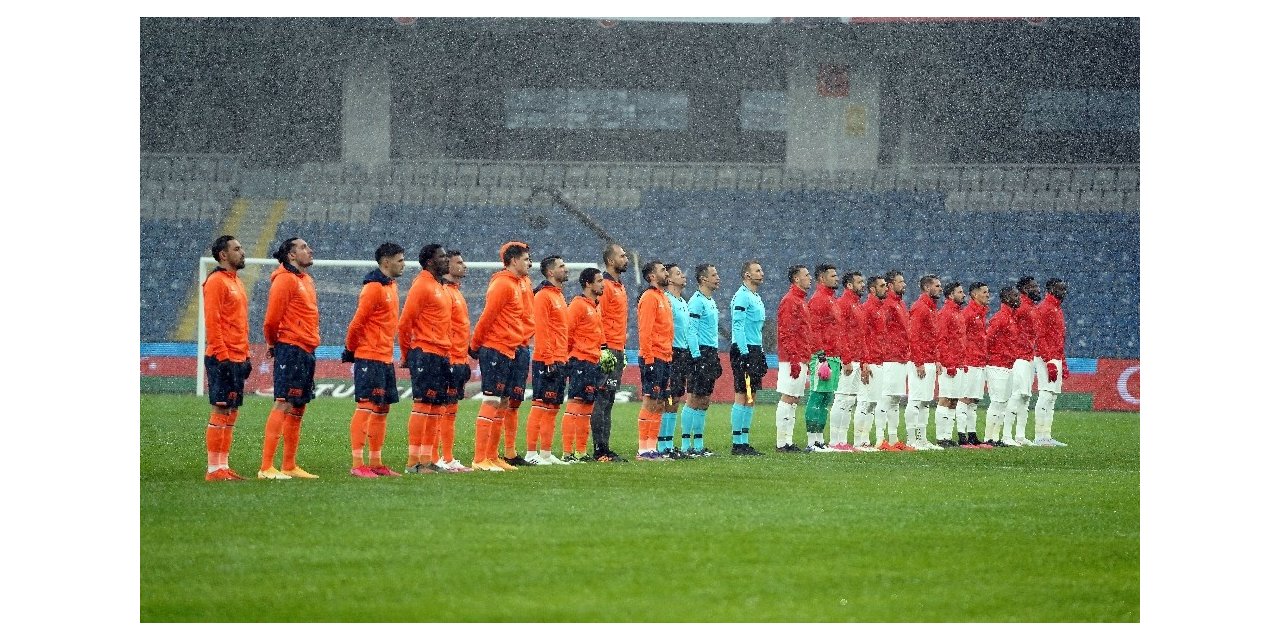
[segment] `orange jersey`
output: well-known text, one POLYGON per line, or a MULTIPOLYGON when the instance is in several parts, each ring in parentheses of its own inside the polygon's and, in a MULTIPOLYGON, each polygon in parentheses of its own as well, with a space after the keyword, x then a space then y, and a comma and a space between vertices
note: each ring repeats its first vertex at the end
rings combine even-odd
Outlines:
POLYGON ((569 305, 567 315, 567 344, 569 357, 595 364, 599 361, 601 347, 604 343, 602 317, 598 309, 598 302, 592 301, 580 294, 569 305))
POLYGON ((528 346, 531 339, 534 338, 536 332, 534 296, 534 292, 531 280, 527 275, 521 279, 520 287, 522 299, 524 304, 525 312, 521 319, 524 321, 523 331, 524 341, 521 346, 528 346))
POLYGON ((532 313, 527 309, 521 285, 527 280, 506 269, 494 273, 491 277, 484 307, 474 329, 471 342, 474 348, 487 347, 493 349, 506 356, 513 358, 517 347, 527 344, 525 318, 532 313))
POLYGON ((408 294, 400 320, 399 337, 403 358, 407 358, 407 351, 417 348, 424 352, 446 357, 450 355, 453 298, 431 272, 423 270, 415 279, 408 294))
POLYGON ((446 282, 445 289, 453 297, 453 306, 451 330, 451 347, 449 357, 451 364, 467 364, 469 360, 470 323, 467 305, 458 283, 446 282))
POLYGON ((320 343, 318 304, 314 280, 311 276, 290 265, 282 264, 270 276, 271 282, 267 309, 264 320, 264 337, 268 346, 284 343, 299 347, 312 353, 320 343))
POLYGON ((562 290, 547 281, 543 281, 533 293, 533 311, 535 334, 534 347, 532 359, 546 364, 567 362, 568 354, 568 340, 567 307, 562 290))
POLYGON ((353 352, 356 358, 391 363, 393 359, 395 341, 399 317, 399 299, 397 282, 376 269, 365 277, 354 315, 349 324, 344 344, 345 348, 353 352))
POLYGON ((620 280, 614 279, 610 273, 604 272, 604 290, 599 299, 598 309, 602 317, 605 341, 608 347, 618 350, 624 350, 627 332, 628 306, 625 287, 620 280))
POLYGON ((222 360, 241 362, 248 358, 248 301, 246 292, 236 272, 226 270, 218 267, 207 278, 203 285, 204 299, 204 316, 206 328, 206 355, 222 360))
POLYGON ((642 361, 649 362, 660 360, 671 362, 673 358, 674 320, 673 312, 664 292, 659 288, 650 287, 641 295, 638 306, 639 354, 642 361))

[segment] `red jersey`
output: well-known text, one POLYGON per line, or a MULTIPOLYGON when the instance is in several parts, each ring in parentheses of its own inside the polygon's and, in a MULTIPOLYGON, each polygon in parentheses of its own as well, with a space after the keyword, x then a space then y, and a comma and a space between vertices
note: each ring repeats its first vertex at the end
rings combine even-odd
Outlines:
POLYGON ((836 302, 842 322, 841 329, 837 332, 843 334, 843 344, 839 355, 843 363, 862 362, 865 337, 864 333, 865 313, 859 302, 859 295, 851 290, 846 289, 836 302))
POLYGON ((1033 301, 1025 294, 1020 294, 1021 304, 1014 312, 1014 320, 1020 331, 1021 339, 1015 343, 1014 348, 1015 358, 1029 361, 1033 359, 1036 353, 1036 335, 1037 313, 1033 301))
POLYGON ((399 339, 402 351, 402 359, 407 357, 408 351, 417 348, 425 352, 448 358, 452 347, 451 330, 454 298, 430 271, 422 270, 415 279, 406 298, 399 326, 399 339))
POLYGON ((545 364, 568 362, 568 343, 567 306, 561 289, 547 281, 543 281, 534 291, 533 298, 535 337, 532 359, 545 364))
POLYGON ((911 361, 916 365, 938 362, 938 347, 939 333, 937 325, 936 306, 936 301, 926 293, 922 292, 911 308, 909 319, 909 336, 911 361))
POLYGON ((318 303, 314 281, 310 275, 289 264, 282 264, 270 275, 271 281, 268 303, 263 328, 265 341, 269 348, 279 343, 290 344, 301 348, 310 353, 320 344, 318 303))
POLYGON ((626 340, 628 313, 628 305, 625 287, 620 280, 616 279, 606 271, 603 276, 604 282, 604 290, 598 301, 598 309, 602 317, 605 341, 609 348, 617 350, 624 350, 626 340))
POLYGON ((445 281, 445 291, 449 293, 453 300, 452 322, 450 328, 450 342, 451 346, 449 356, 450 364, 467 364, 469 360, 470 325, 469 314, 465 298, 460 289, 460 283, 445 281))
POLYGON ((844 349, 843 328, 844 324, 841 311, 837 304, 833 289, 819 284, 807 304, 811 334, 810 344, 812 348, 823 351, 831 357, 841 357, 844 349))
POLYGON ((598 309, 598 303, 580 294, 569 305, 567 316, 568 336, 567 341, 569 357, 595 364, 599 361, 600 349, 604 344, 604 334, 601 314, 598 309))
POLYGON ((887 293, 883 303, 884 324, 885 328, 883 340, 883 357, 885 362, 898 362, 905 363, 909 361, 911 356, 909 341, 909 317, 902 299, 890 289, 887 293))
POLYGON ((365 277, 354 315, 349 324, 344 343, 345 348, 353 352, 355 358, 379 361, 388 364, 392 363, 399 315, 398 282, 375 269, 365 277))
POLYGON ((1044 361, 1057 360, 1065 362, 1065 321, 1060 301, 1053 294, 1046 294, 1044 299, 1037 308, 1037 353, 1044 361))
POLYGON ((658 360, 669 362, 673 360, 674 315, 663 290, 651 286, 642 293, 638 304, 639 355, 642 363, 658 360))
POLYGON ((506 269, 502 269, 491 276, 485 304, 480 316, 475 325, 472 338, 472 346, 476 348, 487 347, 495 350, 509 358, 514 358, 516 348, 527 343, 525 318, 530 312, 525 309, 525 297, 521 289, 522 285, 526 279, 506 269))
POLYGON ((807 364, 814 352, 812 345, 808 309, 805 303, 805 292, 797 286, 793 284, 780 301, 777 312, 778 350, 778 360, 783 362, 807 364))
POLYGON ((217 267, 207 278, 203 285, 204 299, 204 315, 206 330, 206 344, 205 355, 224 361, 243 362, 248 358, 249 350, 248 333, 248 298, 242 282, 236 272, 217 267))
POLYGON ((1022 340, 1021 330, 1014 319, 1014 311, 1006 304, 1002 303, 1000 309, 992 318, 987 330, 987 344, 990 361, 990 365, 1005 368, 1011 368, 1015 360, 1020 358, 1016 355, 1017 343, 1022 340))
POLYGON ((964 320, 965 330, 965 348, 964 365, 972 367, 985 367, 989 362, 987 343, 986 306, 971 302, 961 313, 964 320))
POLYGON ((957 368, 965 365, 966 347, 966 331, 965 320, 962 309, 954 300, 949 298, 944 302, 942 310, 937 315, 938 345, 938 363, 943 368, 957 368))
POLYGON ((864 325, 863 330, 864 339, 863 364, 884 364, 884 338, 885 332, 884 301, 873 294, 862 305, 864 325))

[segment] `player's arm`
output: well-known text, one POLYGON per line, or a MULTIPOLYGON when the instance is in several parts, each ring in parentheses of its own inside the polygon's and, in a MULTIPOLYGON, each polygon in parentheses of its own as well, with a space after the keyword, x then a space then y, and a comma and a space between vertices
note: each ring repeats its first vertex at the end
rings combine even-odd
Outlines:
POLYGON ((420 286, 412 286, 406 298, 405 304, 400 316, 398 328, 398 339, 401 350, 401 357, 402 363, 407 362, 408 354, 412 347, 414 338, 414 325, 422 310, 424 288, 420 286))
POLYGON ((518 293, 499 278, 492 283, 486 295, 485 305, 478 320, 472 332, 471 351, 475 350, 488 339, 502 307, 518 293))
POLYGON ((371 315, 377 304, 381 303, 382 297, 379 284, 370 282, 364 285, 358 300, 357 307, 349 324, 344 344, 345 350, 353 353, 359 348, 371 315))
POLYGON ((282 277, 273 282, 269 290, 268 303, 264 318, 264 339, 269 349, 273 349, 278 341, 280 327, 289 303, 294 293, 295 288, 282 277))
POLYGON ((698 324, 701 314, 695 311, 696 298, 695 296, 686 306, 688 317, 685 328, 685 343, 690 352, 693 359, 698 359, 700 355, 699 337, 698 324))
POLYGON ((206 329, 206 343, 213 351, 213 357, 218 360, 229 360, 229 350, 224 332, 224 321, 222 307, 226 294, 226 288, 221 278, 211 278, 205 282, 205 299, 204 314, 206 329))
POLYGON ((648 295, 642 295, 637 308, 639 345, 641 354, 653 352, 649 347, 653 340, 654 330, 656 322, 656 308, 652 301, 652 297, 648 295))

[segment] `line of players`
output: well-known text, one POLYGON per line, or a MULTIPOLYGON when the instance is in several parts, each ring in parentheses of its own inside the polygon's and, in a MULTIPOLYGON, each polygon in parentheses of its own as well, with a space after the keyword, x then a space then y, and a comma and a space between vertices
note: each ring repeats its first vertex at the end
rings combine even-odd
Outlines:
MULTIPOLYGON (((504 267, 490 278, 484 310, 472 331, 460 286, 467 269, 461 254, 431 243, 418 252, 421 269, 400 312, 396 280, 404 271, 404 249, 389 242, 375 250, 376 268, 364 278, 357 308, 348 328, 342 360, 353 364, 357 405, 350 424, 353 476, 369 478, 401 475, 384 464, 381 452, 390 405, 400 400, 392 358, 396 339, 412 381, 413 405, 409 419, 407 473, 511 471, 521 466, 627 461, 610 448, 611 410, 623 367, 629 304, 621 276, 628 269, 628 254, 617 244, 607 246, 602 257, 606 270, 584 269, 577 281, 583 292, 565 305, 566 268, 560 256, 548 256, 539 263, 544 282, 533 288, 529 246, 512 240, 498 250, 504 267), (471 374, 469 357, 480 362, 482 402, 477 419, 474 461, 465 466, 453 457, 457 403, 471 374), (532 366, 533 403, 526 426, 526 455, 516 453, 517 415, 532 366), (551 452, 555 421, 561 405, 565 405, 560 458, 551 452), (588 427, 595 452, 587 455, 588 427)), ((847 274, 841 303, 856 310, 848 314, 823 303, 833 288, 835 267, 819 265, 819 294, 806 304, 807 267, 791 268, 792 286, 779 307, 779 451, 799 451, 790 441, 795 409, 808 369, 814 370, 806 419, 810 451, 849 451, 846 432, 851 407, 855 407, 855 444, 868 451, 866 414, 884 415, 880 448, 907 448, 896 443, 898 385, 895 383, 898 346, 893 302, 901 300, 901 274, 889 273, 895 297, 891 299, 884 278, 872 278, 873 297, 857 306, 863 286, 859 273, 847 274), (834 393, 831 444, 821 437, 834 393), (861 376, 849 375, 857 363, 861 376)), ((705 263, 695 269, 698 289, 687 302, 682 295, 687 279, 678 265, 651 260, 641 270, 647 286, 637 301, 641 372, 638 459, 647 461, 715 455, 704 446, 703 428, 712 390, 722 373, 717 349, 719 309, 711 294, 720 286, 716 267, 705 263), (674 447, 676 413, 687 389, 680 449, 674 447)), ((263 332, 272 359, 275 402, 265 428, 259 479, 316 478, 296 464, 302 418, 314 391, 315 348, 319 345, 318 303, 310 273, 314 253, 303 239, 285 239, 274 255, 281 265, 273 272, 263 332), (273 463, 280 442, 284 444, 280 468, 273 463)), ((205 282, 207 342, 205 358, 212 411, 206 431, 207 480, 242 480, 227 464, 232 432, 248 372, 248 298, 237 274, 245 265, 243 249, 235 238, 222 235, 211 248, 219 265, 205 282)), ((748 261, 742 268, 742 285, 731 301, 732 334, 729 356, 736 394, 731 416, 734 455, 761 455, 749 443, 755 392, 767 371, 761 337, 766 312, 758 291, 765 277, 759 261, 748 261)), ((1004 368, 993 347, 989 431, 1000 422, 1003 389, 1023 402, 1013 402, 1006 428, 1023 429, 1030 383, 1019 358, 1004 368)), ((948 392, 962 379, 972 387, 976 365, 945 360, 939 426, 944 424, 944 407, 955 412, 962 446, 973 446, 972 396, 948 392)), ((911 386, 907 444, 930 449, 919 419, 926 379, 939 361, 936 357, 916 368, 920 382, 911 386)), ((1037 421, 1037 442, 1048 442, 1052 411, 1044 381, 1038 411, 1047 406, 1049 418, 1037 421)), ((1056 357, 1035 364, 1052 380, 1066 373, 1060 346, 1056 357)), ((1065 282, 1050 280, 1051 299, 1058 301, 1058 326, 1065 282)), ((1025 445, 1021 431, 993 441, 1025 445)), ((974 284, 975 296, 985 307, 986 285, 974 284)), ((1033 281, 1020 283, 1026 297, 1039 292, 1033 281)), ((989 331, 1005 326, 998 313, 989 331)))

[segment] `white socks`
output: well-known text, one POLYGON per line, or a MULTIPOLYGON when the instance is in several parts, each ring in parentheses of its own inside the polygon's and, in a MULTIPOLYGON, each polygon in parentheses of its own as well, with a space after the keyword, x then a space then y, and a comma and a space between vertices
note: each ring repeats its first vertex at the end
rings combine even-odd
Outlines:
POLYGON ((950 408, 939 405, 935 411, 936 422, 935 429, 935 436, 937 440, 952 439, 953 425, 956 412, 956 408, 950 408))
POLYGON ((777 447, 782 447, 792 443, 797 405, 787 403, 779 399, 776 411, 775 420, 777 431, 776 442, 777 440, 777 447))
MULTIPOLYGON (((987 411, 985 423, 985 435, 987 440, 998 441, 1004 440, 1001 431, 1004 424, 1007 402, 991 402, 987 411)), ((1010 434, 1010 441, 1013 436, 1010 434)))
POLYGON ((1018 395, 1010 399, 1008 409, 1004 419, 1006 433, 1012 433, 1014 439, 1025 439, 1025 430, 1028 413, 1027 406, 1029 397, 1018 395))
POLYGON ((1037 440, 1051 438, 1053 420, 1057 394, 1050 391, 1041 390, 1037 399, 1037 404, 1035 410, 1035 436, 1037 440))
POLYGON ((830 418, 831 437, 830 444, 847 444, 850 421, 852 420, 856 396, 836 393, 834 397, 830 418))

